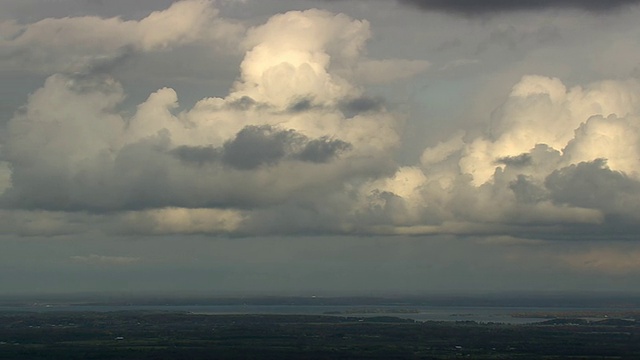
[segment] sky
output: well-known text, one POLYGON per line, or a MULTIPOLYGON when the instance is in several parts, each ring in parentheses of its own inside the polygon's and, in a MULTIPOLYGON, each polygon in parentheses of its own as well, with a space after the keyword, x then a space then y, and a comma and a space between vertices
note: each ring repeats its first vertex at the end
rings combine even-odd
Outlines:
POLYGON ((0 0, 0 295, 86 292, 206 294, 337 295, 421 294, 451 292, 566 291, 635 291, 640 285, 640 104, 640 1, 551 0, 451 0, 0 0))

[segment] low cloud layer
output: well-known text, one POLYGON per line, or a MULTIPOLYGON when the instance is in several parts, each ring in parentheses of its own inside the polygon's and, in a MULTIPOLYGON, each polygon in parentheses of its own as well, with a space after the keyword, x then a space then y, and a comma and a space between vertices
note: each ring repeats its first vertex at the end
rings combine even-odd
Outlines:
POLYGON ((137 263, 141 261, 141 259, 136 257, 116 256, 108 256, 92 254, 87 256, 72 256, 71 259, 74 262, 82 264, 100 265, 113 266, 118 266, 129 265, 137 263))
POLYGON ((596 251, 581 254, 569 255, 562 258, 573 269, 595 273, 605 273, 613 275, 637 274, 640 270, 640 262, 637 260, 640 253, 636 252, 629 253, 627 252, 617 252, 608 250, 596 251))
POLYGON ((526 0, 522 1, 502 0, 398 0, 402 3, 415 6, 422 9, 467 14, 529 10, 535 10, 557 8, 569 8, 580 9, 595 12, 609 11, 627 5, 636 5, 640 2, 636 0, 614 0, 610 1, 592 0, 526 0))
MULTIPOLYGON (((475 15, 491 13, 496 13, 520 11, 531 11, 553 9, 577 9, 595 13, 601 13, 614 11, 626 6, 639 5, 640 1, 636 0, 613 0, 609 1, 595 0, 484 0, 397 0, 398 3, 410 6, 427 11, 441 12, 466 15, 475 15)), ((331 2, 347 1, 345 0, 324 0, 331 2)))

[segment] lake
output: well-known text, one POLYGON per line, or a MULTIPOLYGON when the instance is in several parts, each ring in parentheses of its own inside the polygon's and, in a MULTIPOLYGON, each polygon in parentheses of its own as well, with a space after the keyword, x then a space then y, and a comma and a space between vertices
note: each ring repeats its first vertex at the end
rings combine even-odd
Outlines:
MULTIPOLYGON (((19 306, 0 306, 0 312, 14 312, 18 311, 39 312, 103 312, 126 311, 153 311, 186 312, 215 315, 246 314, 312 315, 352 316, 357 317, 388 316, 411 319, 418 321, 472 321, 486 323, 490 322, 514 324, 523 324, 539 322, 547 319, 520 317, 512 317, 514 313, 557 312, 584 311, 584 308, 548 307, 532 307, 432 306, 421 306, 349 305, 70 305, 48 304, 35 304, 19 306)), ((596 311, 605 311, 600 308, 596 311)))

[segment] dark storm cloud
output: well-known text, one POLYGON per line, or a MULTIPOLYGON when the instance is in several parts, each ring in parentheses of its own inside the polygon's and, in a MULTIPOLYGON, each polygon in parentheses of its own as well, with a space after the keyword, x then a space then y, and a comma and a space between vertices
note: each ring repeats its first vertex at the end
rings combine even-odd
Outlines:
POLYGON ((312 99, 302 99, 291 104, 288 109, 291 112, 302 112, 307 111, 312 109, 314 105, 313 106, 312 99))
POLYGON ((345 117, 350 118, 361 113, 372 111, 378 111, 383 107, 384 103, 384 99, 375 97, 361 97, 345 101, 340 104, 340 109, 345 115, 345 117))
POLYGON ((584 162, 557 170, 550 174, 545 181, 545 185, 550 192, 551 199, 557 203, 586 208, 599 209, 610 217, 635 221, 640 207, 639 199, 640 189, 640 182, 630 178, 623 173, 611 170, 603 159, 599 159, 592 162, 584 162))
POLYGON ((217 148, 210 146, 180 146, 170 151, 170 153, 185 163, 196 164, 200 166, 220 162, 228 166, 242 170, 250 170, 263 166, 275 165, 282 160, 289 159, 315 163, 324 163, 328 162, 342 152, 351 149, 351 144, 340 140, 333 140, 327 137, 315 139, 309 139, 305 136, 292 130, 282 130, 269 126, 247 126, 238 133, 234 139, 227 142, 223 147, 217 148))
POLYGON ((233 167, 240 169, 248 170, 256 168, 262 165, 271 165, 275 164, 285 157, 291 148, 305 140, 293 130, 276 130, 270 126, 247 126, 238 133, 235 138, 224 145, 224 151, 222 159, 224 163, 233 167))
MULTIPOLYGON (((247 126, 238 133, 234 139, 224 144, 221 150, 223 163, 234 168, 245 170, 250 170, 265 165, 273 165, 285 158, 317 163, 324 163, 329 161, 341 152, 350 149, 350 144, 340 140, 332 140, 326 137, 310 140, 305 136, 293 130, 280 130, 270 126, 247 126)), ((214 149, 205 150, 206 154, 201 154, 202 150, 193 149, 189 152, 196 158, 200 158, 196 155, 203 155, 203 158, 213 159, 218 156, 214 149)))
POLYGON ((227 104, 227 105, 230 109, 237 110, 245 111, 251 109, 257 105, 257 103, 255 100, 248 96, 242 96, 242 97, 227 104))
POLYGON ((527 153, 522 154, 517 156, 512 156, 502 157, 496 160, 496 164, 502 164, 515 167, 521 167, 529 165, 532 163, 532 159, 531 155, 527 153))
POLYGON ((117 68, 129 62, 135 54, 135 49, 131 46, 123 46, 111 55, 107 56, 95 57, 86 64, 85 69, 80 70, 84 73, 91 74, 110 74, 117 68))
POLYGON ((551 8, 568 8, 581 9, 594 12, 599 12, 612 10, 627 5, 632 5, 640 3, 640 0, 520 0, 425 0, 399 0, 399 2, 417 7, 426 10, 442 11, 446 12, 467 14, 497 12, 546 9, 551 8))
POLYGON ((545 200, 548 196, 546 191, 542 188, 533 183, 527 176, 523 175, 518 175, 517 179, 510 183, 509 187, 513 192, 515 196, 518 203, 526 203, 524 204, 536 203, 540 201, 545 200))
POLYGON ((220 150, 211 146, 188 146, 180 146, 170 151, 175 155, 181 160, 185 162, 198 164, 200 165, 217 161, 219 160, 221 154, 220 150))
MULTIPOLYGON (((363 96, 358 98, 346 99, 339 102, 338 109, 343 113, 346 118, 351 118, 359 114, 368 112, 381 110, 384 106, 384 99, 380 97, 375 97, 363 96)), ((295 113, 310 111, 316 109, 328 109, 320 105, 314 103, 312 98, 301 98, 291 103, 291 104, 287 109, 288 112, 295 113)))
POLYGON ((333 158, 339 153, 350 149, 351 145, 349 143, 339 140, 333 140, 326 137, 309 141, 299 154, 297 154, 296 158, 303 161, 318 163, 323 163, 327 162, 333 158))

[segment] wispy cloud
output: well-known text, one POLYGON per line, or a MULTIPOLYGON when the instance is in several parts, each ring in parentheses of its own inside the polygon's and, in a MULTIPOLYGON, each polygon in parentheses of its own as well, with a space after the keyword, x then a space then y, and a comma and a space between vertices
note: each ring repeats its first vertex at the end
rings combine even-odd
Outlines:
POLYGON ((561 262, 574 270, 581 271, 610 274, 613 275, 626 275, 632 273, 640 273, 640 251, 627 251, 602 248, 598 248, 583 252, 567 254, 557 256, 561 262))
POLYGON ((92 254, 91 255, 81 256, 72 256, 71 259, 74 262, 83 264, 96 265, 129 265, 139 263, 142 259, 137 257, 117 256, 108 256, 92 254))

